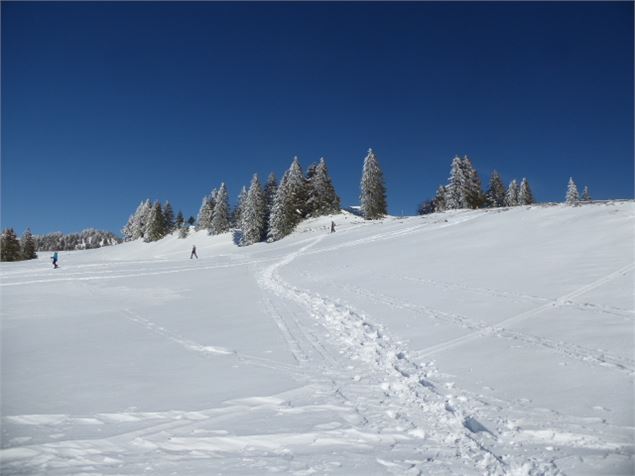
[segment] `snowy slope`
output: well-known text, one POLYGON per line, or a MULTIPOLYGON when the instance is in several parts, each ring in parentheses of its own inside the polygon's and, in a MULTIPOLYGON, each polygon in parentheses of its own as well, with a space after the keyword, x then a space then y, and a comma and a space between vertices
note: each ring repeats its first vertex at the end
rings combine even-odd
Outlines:
POLYGON ((109 248, 60 254, 60 269, 52 270, 44 252, 37 261, 1 264, 2 424, 1 474, 366 474, 633 474, 634 278, 635 203, 611 202, 574 207, 540 206, 457 212, 366 222, 348 213, 304 222, 293 235, 279 242, 236 248, 230 234, 210 238, 200 231, 183 240, 171 236, 157 243, 128 243, 109 248), (197 246, 200 260, 188 260, 192 244, 197 246), (331 217, 337 222, 337 233, 328 233, 331 217))

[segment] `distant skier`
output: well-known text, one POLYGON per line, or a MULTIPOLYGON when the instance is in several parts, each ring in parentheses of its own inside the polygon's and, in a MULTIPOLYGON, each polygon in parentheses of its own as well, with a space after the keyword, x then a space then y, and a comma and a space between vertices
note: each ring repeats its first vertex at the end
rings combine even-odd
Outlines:
POLYGON ((194 245, 193 245, 190 257, 191 260, 194 257, 198 258, 196 250, 196 246, 194 245))
POLYGON ((54 268, 58 268, 57 261, 58 263, 58 253, 55 251, 53 254, 52 258, 51 256, 53 266, 54 268))
POLYGON ((331 223, 331 233, 334 233, 335 231, 335 224, 333 220, 331 223))

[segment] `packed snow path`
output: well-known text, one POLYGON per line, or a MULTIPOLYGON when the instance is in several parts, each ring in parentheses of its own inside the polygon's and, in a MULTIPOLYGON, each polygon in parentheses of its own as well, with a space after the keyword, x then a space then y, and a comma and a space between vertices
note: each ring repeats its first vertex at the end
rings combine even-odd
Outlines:
POLYGON ((633 247, 634 205, 630 202, 568 207, 534 207, 487 211, 463 211, 368 223, 346 214, 336 216, 338 232, 327 234, 331 217, 307 221, 291 236, 277 243, 236 248, 230 236, 208 237, 200 232, 183 241, 172 237, 153 244, 131 243, 107 249, 62 254, 61 270, 46 269, 46 253, 33 263, 2 264, 2 474, 475 474, 631 474, 633 470, 633 247), (201 260, 184 259, 195 242, 201 260))

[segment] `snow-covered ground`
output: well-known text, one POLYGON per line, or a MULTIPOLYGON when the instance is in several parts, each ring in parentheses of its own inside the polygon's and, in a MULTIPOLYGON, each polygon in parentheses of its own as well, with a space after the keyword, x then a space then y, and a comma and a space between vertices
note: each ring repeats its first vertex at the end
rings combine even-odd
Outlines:
POLYGON ((329 234, 330 217, 304 222, 293 235, 277 243, 238 248, 229 234, 210 238, 200 231, 181 241, 173 236, 152 244, 136 242, 95 250, 61 253, 60 269, 52 270, 46 252, 37 261, 1 264, 2 424, 1 474, 85 474, 361 474, 634 474, 634 275, 635 202, 612 202, 574 207, 546 206, 455 212, 368 222, 346 213, 334 217, 338 232, 329 234), (200 260, 189 260, 191 245, 197 244, 200 260))

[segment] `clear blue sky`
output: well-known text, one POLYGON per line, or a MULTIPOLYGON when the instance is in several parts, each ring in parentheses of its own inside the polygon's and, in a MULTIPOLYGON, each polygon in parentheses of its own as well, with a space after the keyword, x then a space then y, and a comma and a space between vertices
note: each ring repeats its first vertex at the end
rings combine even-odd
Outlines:
POLYGON ((485 183, 495 167, 506 181, 527 176, 539 201, 562 200, 570 174, 596 198, 633 198, 633 2, 565 3, 208 3, 126 2, 14 3, 2 1, 2 227, 13 226, 19 234, 29 225, 35 233, 59 230, 69 232, 94 227, 118 232, 142 198, 167 200, 188 215, 197 213, 202 196, 226 180, 233 200, 255 171, 264 176, 274 170, 279 177, 297 153, 304 167, 324 156, 344 205, 356 204, 362 161, 369 146, 375 149, 386 176, 390 213, 414 214, 417 204, 446 181, 452 156, 468 153, 485 183))

